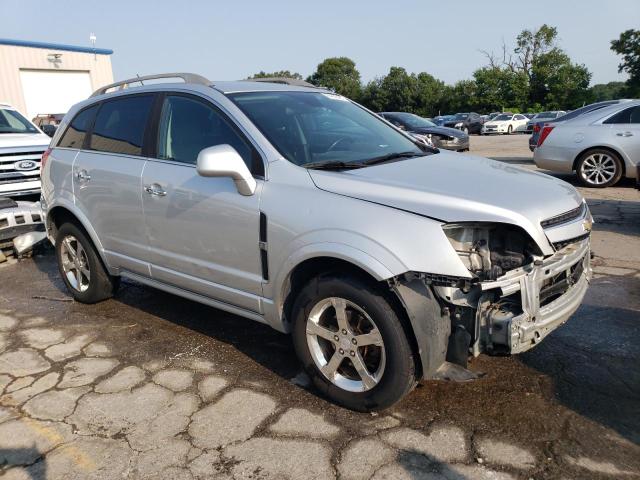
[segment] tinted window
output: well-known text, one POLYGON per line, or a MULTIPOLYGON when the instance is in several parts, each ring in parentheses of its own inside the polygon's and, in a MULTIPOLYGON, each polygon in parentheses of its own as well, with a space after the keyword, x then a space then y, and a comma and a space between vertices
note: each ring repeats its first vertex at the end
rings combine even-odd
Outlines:
POLYGON ((61 138, 58 144, 58 147, 82 149, 86 133, 92 122, 98 108, 98 105, 94 105, 81 111, 75 116, 61 138))
POLYGON ((235 130, 217 109, 202 101, 184 96, 168 96, 164 102, 159 127, 158 150, 158 158, 176 161, 195 165, 200 151, 208 147, 224 144, 229 144, 240 154, 250 170, 252 169, 253 149, 235 130))
POLYGON ((104 102, 99 109, 90 141, 90 149, 100 151, 133 155, 141 155, 146 124, 154 97, 150 95, 135 95, 104 102))
POLYGON ((602 123, 609 124, 621 124, 640 123, 640 107, 632 107, 623 110, 614 115, 602 123))

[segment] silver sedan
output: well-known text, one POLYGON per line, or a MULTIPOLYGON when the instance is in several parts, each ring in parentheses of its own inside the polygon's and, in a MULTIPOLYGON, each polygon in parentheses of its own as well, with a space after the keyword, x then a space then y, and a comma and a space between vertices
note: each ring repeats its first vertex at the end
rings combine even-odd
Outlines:
POLYGON ((541 131, 538 145, 534 152, 534 161, 538 167, 553 171, 569 173, 575 171, 580 182, 586 186, 602 188, 616 184, 622 177, 640 179, 640 101, 632 101, 600 109, 580 116, 568 121, 545 125, 541 131))

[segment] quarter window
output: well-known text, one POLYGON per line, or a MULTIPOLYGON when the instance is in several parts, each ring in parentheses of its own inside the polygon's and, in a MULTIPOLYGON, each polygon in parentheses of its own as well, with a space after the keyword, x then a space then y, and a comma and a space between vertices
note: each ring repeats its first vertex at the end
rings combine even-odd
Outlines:
POLYGON ((608 124, 623 124, 640 123, 640 107, 632 107, 623 110, 619 112, 603 122, 603 123, 608 124))
POLYGON ((253 156, 253 149, 236 131, 217 109, 202 101, 187 96, 169 95, 165 99, 159 124, 158 147, 158 158, 195 165, 200 151, 208 147, 225 144, 231 145, 243 159, 249 169, 252 170, 253 156))
POLYGON ((133 155, 138 156, 142 154, 144 134, 154 97, 150 95, 134 95, 107 101, 102 104, 98 112, 90 141, 90 150, 133 155))
POLYGON ((57 146, 64 148, 72 148, 81 149, 83 146, 86 134, 89 128, 92 123, 99 105, 96 104, 79 112, 73 119, 61 138, 57 146))

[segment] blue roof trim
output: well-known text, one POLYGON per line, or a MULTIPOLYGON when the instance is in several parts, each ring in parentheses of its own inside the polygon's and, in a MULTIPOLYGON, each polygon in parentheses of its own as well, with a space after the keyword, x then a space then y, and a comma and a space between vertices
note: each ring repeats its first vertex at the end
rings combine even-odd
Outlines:
POLYGON ((109 55, 113 54, 113 50, 109 49, 86 47, 52 43, 21 40, 9 39, 0 38, 0 45, 7 45, 27 47, 36 48, 49 49, 88 53, 93 53, 105 55, 109 55))

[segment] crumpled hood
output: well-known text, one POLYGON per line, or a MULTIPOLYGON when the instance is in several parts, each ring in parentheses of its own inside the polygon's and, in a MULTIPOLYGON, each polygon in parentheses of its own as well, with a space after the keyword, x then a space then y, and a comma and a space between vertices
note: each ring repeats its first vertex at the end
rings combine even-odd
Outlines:
POLYGON ((0 150, 17 148, 18 149, 22 149, 25 147, 47 147, 52 139, 45 134, 41 133, 16 134, 0 133, 0 150))
POLYGON ((546 253, 551 253, 552 249, 540 225, 541 221, 576 208, 582 201, 581 195, 569 184, 556 178, 478 156, 442 151, 437 154, 341 172, 309 170, 312 179, 318 188, 330 192, 380 204, 425 216, 445 222, 500 222, 518 225, 525 229, 546 253))

